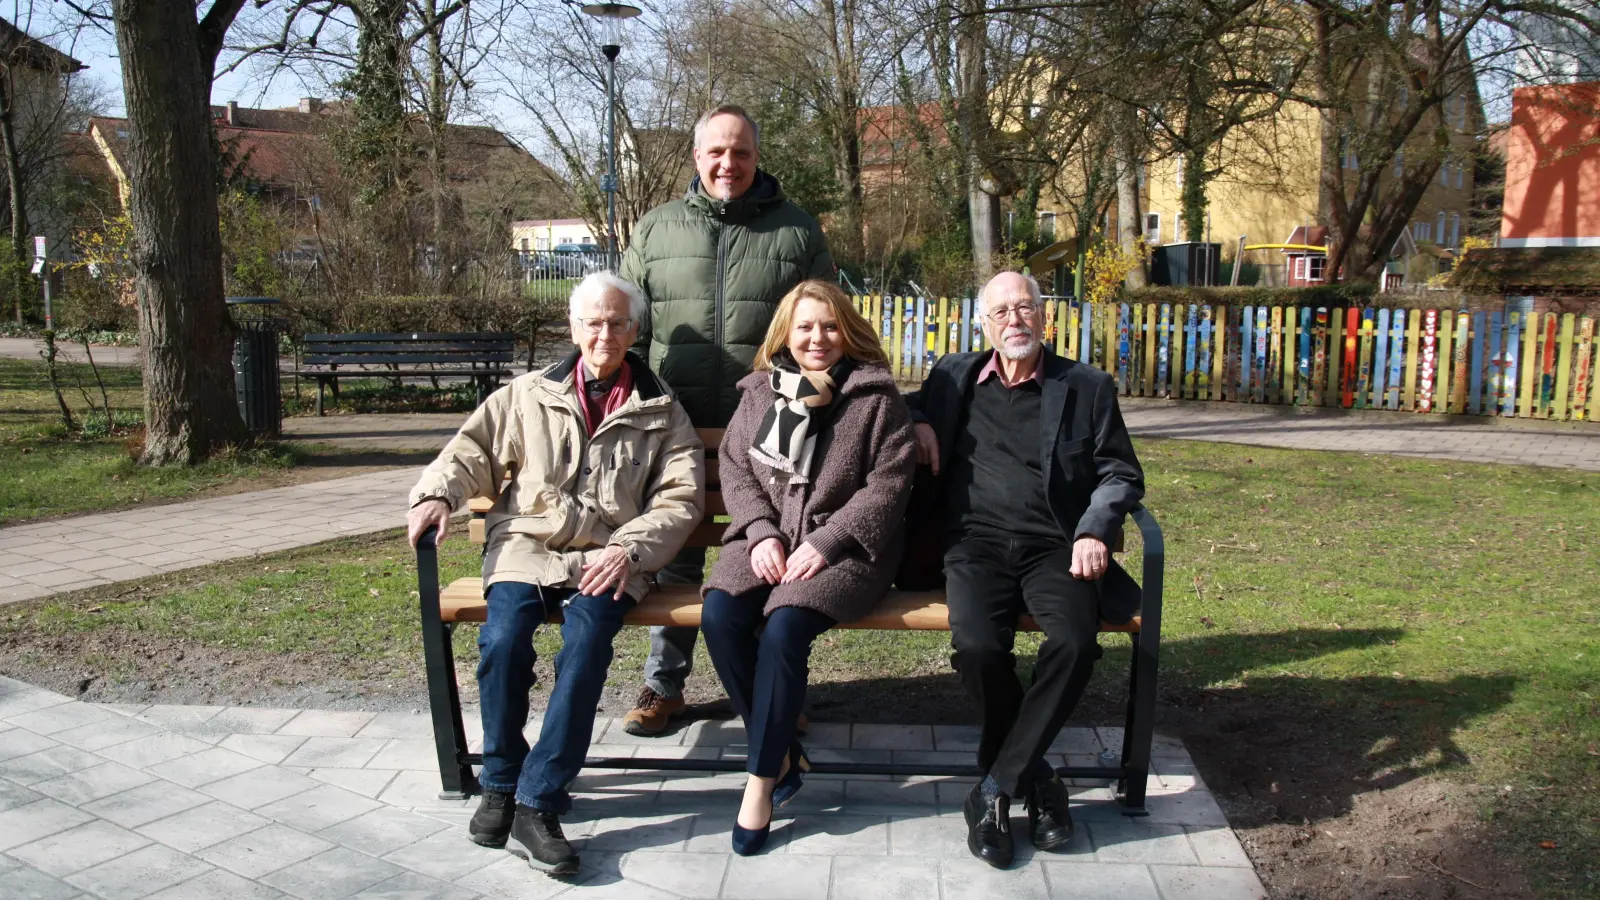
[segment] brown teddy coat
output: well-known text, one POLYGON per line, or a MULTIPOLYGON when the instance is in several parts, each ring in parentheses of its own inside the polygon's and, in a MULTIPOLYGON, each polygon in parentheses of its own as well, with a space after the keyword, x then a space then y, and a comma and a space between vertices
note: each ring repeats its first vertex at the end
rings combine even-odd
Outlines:
POLYGON ((817 458, 809 484, 789 484, 783 474, 758 463, 749 453, 762 420, 776 400, 767 372, 756 371, 740 381, 741 400, 719 450, 721 489, 731 521, 722 550, 704 587, 739 595, 767 585, 750 567, 749 548, 771 536, 781 539, 788 555, 808 541, 830 564, 810 580, 775 586, 764 607, 766 616, 783 605, 815 609, 844 624, 868 616, 889 587, 903 551, 902 525, 915 465, 915 441, 909 410, 887 369, 862 364, 849 373, 818 439, 817 458))

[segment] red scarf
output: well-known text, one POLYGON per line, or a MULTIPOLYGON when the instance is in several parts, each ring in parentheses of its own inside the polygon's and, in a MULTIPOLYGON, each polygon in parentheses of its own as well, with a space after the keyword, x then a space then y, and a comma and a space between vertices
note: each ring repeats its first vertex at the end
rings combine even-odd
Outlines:
POLYGON ((581 358, 574 369, 574 379, 576 392, 584 414, 588 434, 592 436, 595 431, 603 421, 621 407, 631 393, 633 381, 630 367, 625 361, 619 370, 615 381, 601 403, 591 401, 584 383, 587 370, 581 358))

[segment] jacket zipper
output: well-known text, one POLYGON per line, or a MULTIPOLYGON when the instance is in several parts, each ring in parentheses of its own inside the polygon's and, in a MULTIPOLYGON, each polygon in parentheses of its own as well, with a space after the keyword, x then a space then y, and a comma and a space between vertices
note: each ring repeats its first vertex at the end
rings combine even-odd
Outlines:
MULTIPOLYGON (((716 349, 712 388, 713 392, 713 407, 721 421, 725 421, 721 408, 721 397, 723 354, 725 335, 725 278, 727 231, 725 223, 719 220, 717 224, 719 235, 718 240, 717 271, 715 287, 714 314, 714 345, 716 349)), ((726 216, 725 207, 718 210, 719 216, 726 216)))

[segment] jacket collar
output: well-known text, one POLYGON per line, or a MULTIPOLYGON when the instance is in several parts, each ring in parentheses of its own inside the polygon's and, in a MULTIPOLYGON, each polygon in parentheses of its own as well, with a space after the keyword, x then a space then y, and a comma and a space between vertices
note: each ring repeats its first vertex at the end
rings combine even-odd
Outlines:
MULTIPOLYGON (((899 390, 889 370, 882 366, 858 362, 851 370, 844 383, 839 389, 838 396, 845 396, 877 390, 899 390)), ((756 370, 740 379, 738 386, 741 391, 757 389, 770 383, 771 375, 770 370, 756 370)))
MULTIPOLYGON (((668 391, 644 361, 631 350, 626 352, 624 364, 630 367, 634 387, 633 392, 642 403, 669 395, 668 391)), ((573 373, 581 359, 581 353, 574 349, 565 359, 547 368, 543 374, 543 379, 555 385, 564 385, 572 380, 573 373)))
POLYGON ((775 177, 758 168, 752 185, 744 194, 731 200, 721 200, 712 197, 703 191, 698 174, 691 182, 685 196, 685 200, 691 208, 697 209, 709 217, 741 221, 756 217, 781 203, 786 199, 780 184, 775 177))

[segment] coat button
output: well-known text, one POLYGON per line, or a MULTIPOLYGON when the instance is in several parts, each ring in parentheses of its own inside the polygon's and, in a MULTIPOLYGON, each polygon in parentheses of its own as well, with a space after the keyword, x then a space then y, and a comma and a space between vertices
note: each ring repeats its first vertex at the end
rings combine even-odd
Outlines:
POLYGON ((583 470, 583 473, 587 475, 591 473, 591 468, 586 466, 583 470))

